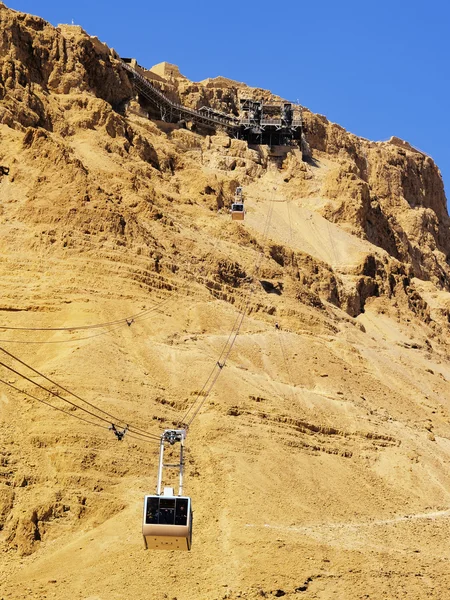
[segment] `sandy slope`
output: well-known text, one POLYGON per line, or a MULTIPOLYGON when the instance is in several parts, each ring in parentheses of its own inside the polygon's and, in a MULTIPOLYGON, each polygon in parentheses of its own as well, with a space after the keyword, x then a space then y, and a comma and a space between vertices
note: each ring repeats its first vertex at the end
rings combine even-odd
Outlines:
MULTIPOLYGON (((333 319, 336 309, 330 306, 324 313, 306 307, 304 319, 291 330, 289 317, 278 332, 262 312, 248 317, 229 362, 188 437, 187 492, 192 496, 195 510, 194 548, 191 554, 144 552, 140 531, 142 495, 154 487, 157 447, 128 440, 118 444, 108 433, 80 423, 2 389, 2 420, 6 433, 5 448, 19 463, 17 468, 31 483, 15 490, 26 521, 30 506, 67 504, 71 509, 50 517, 43 525, 43 538, 32 555, 19 558, 14 551, 4 553, 2 592, 5 598, 212 598, 262 597, 282 589, 287 597, 344 598, 444 598, 449 585, 448 560, 450 461, 448 384, 449 366, 440 354, 431 353, 424 343, 426 333, 418 322, 414 328, 400 322, 375 299, 358 319, 365 331, 349 321, 333 319)), ((66 344, 6 346, 26 360, 108 410, 116 411, 156 432, 180 416, 203 383, 231 327, 237 310, 223 301, 211 299, 197 284, 186 297, 159 291, 149 294, 120 276, 120 263, 103 278, 95 258, 73 259, 68 276, 66 262, 47 257, 14 272, 14 282, 27 280, 20 303, 33 308, 22 313, 2 313, 12 325, 99 322, 131 314, 165 297, 170 301, 154 316, 99 337, 66 344), (46 289, 44 306, 37 300, 46 289), (160 403, 162 397, 174 405, 160 403)), ((268 236, 275 242, 293 245, 324 259, 334 252, 341 268, 357 261, 367 245, 327 224, 318 214, 313 216, 319 237, 312 235, 305 208, 291 203, 291 222, 286 220, 286 202, 275 203, 268 236)), ((248 201, 248 219, 243 226, 258 235, 271 200, 248 201)), ((292 301, 270 293, 270 304, 285 311, 292 301)), ((39 334, 40 341, 56 341, 62 334, 39 334)), ((20 262, 20 253, 8 251, 8 259, 20 262)), ((266 303, 267 294, 259 288, 255 296, 266 303)), ((2 276, 12 277, 5 261, 2 276)))
MULTIPOLYGON (((449 540, 450 528, 450 410, 448 217, 439 172, 431 160, 397 140, 382 145, 359 139, 321 117, 304 111, 314 161, 303 164, 296 150, 275 161, 267 148, 252 149, 223 135, 202 135, 165 123, 148 121, 134 100, 122 114, 112 109, 130 98, 132 88, 110 52, 75 27, 56 30, 41 20, 15 14, 0 4, 5 30, 0 113, 0 163, 10 166, 10 174, 0 178, 0 346, 108 413, 155 434, 176 425, 192 405, 217 360, 244 302, 248 312, 226 366, 190 429, 187 441, 185 491, 192 497, 195 515, 193 550, 189 553, 145 552, 140 530, 143 495, 155 488, 158 443, 127 436, 119 443, 102 420, 90 425, 25 396, 25 390, 64 410, 68 405, 1 366, 0 378, 24 392, 0 385, 0 597, 11 600, 35 598, 89 600, 124 599, 215 600, 278 597, 329 600, 450 598, 449 540), (227 209, 237 185, 244 184, 247 211, 244 223, 232 222, 227 209), (19 331, 5 327, 73 327, 66 331, 19 331), (75 326, 117 321, 122 323, 99 330, 77 330, 75 326), (149 310, 128 326, 123 318, 149 310)), ((172 80, 166 86, 193 107, 199 96, 222 109, 222 89, 172 80)), ((0 361, 16 367, 12 357, 0 352, 0 361)), ((45 382, 29 371, 31 381, 45 382)))

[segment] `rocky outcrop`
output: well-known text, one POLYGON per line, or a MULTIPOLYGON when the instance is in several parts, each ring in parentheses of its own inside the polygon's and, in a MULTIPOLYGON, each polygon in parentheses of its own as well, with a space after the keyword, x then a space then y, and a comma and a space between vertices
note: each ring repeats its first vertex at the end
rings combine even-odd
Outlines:
POLYGON ((381 247, 394 257, 411 265, 416 276, 422 278, 429 278, 447 289, 450 273, 448 258, 450 254, 449 221, 443 184, 439 170, 431 158, 397 138, 382 143, 370 142, 348 133, 341 127, 328 121, 325 117, 305 111, 306 137, 317 158, 324 155, 332 157, 336 162, 335 168, 328 174, 321 190, 324 196, 332 200, 322 213, 327 218, 335 222, 345 224, 355 233, 381 247))
MULTIPOLYGON (((1 4, 0 77, 0 215, 1 337, 24 361, 17 372, 2 366, 0 393, 0 462, 1 598, 79 597, 80 572, 89 598, 111 596, 118 564, 130 597, 147 597, 149 585, 155 598, 255 598, 298 594, 317 578, 330 576, 334 593, 350 600, 366 587, 360 561, 376 579, 372 590, 380 592, 380 552, 399 561, 388 572, 384 597, 392 597, 394 576, 418 599, 430 592, 430 577, 417 577, 441 555, 441 575, 448 572, 448 534, 442 529, 439 549, 433 515, 447 513, 450 426, 448 336, 450 330, 449 221, 440 173, 430 158, 398 139, 377 143, 362 139, 305 110, 306 134, 313 158, 304 162, 298 148, 251 147, 220 132, 206 134, 150 117, 139 102, 114 52, 76 26, 53 27, 41 19, 11 11, 1 4), (135 576, 139 546, 138 505, 155 469, 160 429, 180 426, 199 399, 202 409, 185 446, 187 487, 204 524, 189 568, 163 553, 144 590, 135 576), (109 429, 114 414, 155 435, 140 440, 133 428, 120 443, 109 429), (238 186, 244 185, 245 222, 232 221, 228 211, 238 186), (410 515, 415 514, 429 534, 420 555, 410 515), (82 406, 66 405, 70 389, 92 405, 86 423, 82 406), (231 523, 224 545, 217 542, 217 524, 231 523), (218 386, 212 391, 209 363, 222 371, 218 386), (244 565, 232 582, 222 564, 244 565), (38 369, 24 381, 19 373, 27 363, 38 369), (398 547, 392 551, 392 525, 398 521, 398 547), (411 583, 423 579, 428 589, 412 592, 411 583), (35 390, 39 372, 53 378, 35 390), (264 521, 255 513, 254 506, 264 506, 264 521), (229 519, 237 506, 241 508, 233 526, 229 519), (298 567, 310 570, 294 581, 298 567), (216 487, 227 494, 203 493, 216 487), (271 522, 279 532, 265 534, 271 522), (186 587, 167 588, 178 580, 186 587)), ((154 69, 153 80, 176 99, 196 108, 206 104, 229 113, 236 112, 240 93, 268 100, 272 93, 222 78, 190 83, 173 65, 163 64, 154 69)))
POLYGON ((51 131, 57 126, 55 121, 60 121, 63 111, 67 109, 67 97, 65 106, 58 106, 58 96, 84 92, 103 100, 112 106, 118 107, 133 94, 128 79, 122 70, 117 68, 118 62, 113 53, 96 39, 88 36, 79 26, 65 26, 55 28, 41 18, 21 13, 7 9, 4 4, 0 4, 0 25, 2 32, 0 43, 0 98, 2 102, 0 112, 0 123, 4 123, 12 127, 43 127, 51 131))
MULTIPOLYGON (((30 159, 42 158, 50 172, 64 166, 63 180, 80 206, 70 218, 80 222, 87 219, 93 229, 91 216, 82 217, 88 210, 88 202, 98 197, 89 169, 68 141, 78 130, 101 131, 107 135, 101 146, 109 154, 132 163, 129 190, 140 198, 140 192, 150 181, 165 182, 165 192, 146 194, 146 198, 170 198, 174 191, 180 202, 197 202, 218 211, 228 204, 238 183, 247 184, 264 176, 273 165, 282 172, 289 198, 321 197, 320 213, 326 218, 387 252, 394 264, 401 262, 408 276, 430 280, 443 289, 450 289, 450 250, 449 221, 442 179, 432 159, 397 138, 378 143, 358 138, 320 115, 304 110, 305 135, 313 154, 311 165, 303 163, 299 153, 292 152, 275 160, 266 147, 249 148, 245 142, 231 139, 227 135, 203 136, 169 125, 164 128, 138 126, 122 112, 123 105, 135 95, 115 53, 76 25, 53 27, 42 19, 10 10, 0 3, 0 16, 3 34, 0 44, 0 122, 23 133, 22 149, 30 159), (318 178, 315 168, 326 162, 326 168, 318 178), (208 169, 214 176, 204 174, 208 169)), ((220 77, 197 83, 191 82, 173 65, 162 63, 148 72, 171 97, 192 107, 211 106, 230 114, 237 114, 240 94, 249 95, 263 100, 276 99, 271 93, 220 77)), ((369 293, 385 293, 385 286, 359 279, 325 293, 325 299, 355 298, 344 303, 351 314, 357 314, 369 293)), ((109 188, 106 181, 98 196, 119 199, 128 195, 109 188)), ((30 189, 30 198, 36 198, 46 185, 46 178, 41 177, 30 189)), ((128 222, 135 222, 121 209, 114 212, 128 222)), ((363 269, 353 277, 366 278, 363 269)), ((388 268, 382 278, 387 281, 391 275, 388 268)), ((336 272, 333 279, 341 280, 336 272)))

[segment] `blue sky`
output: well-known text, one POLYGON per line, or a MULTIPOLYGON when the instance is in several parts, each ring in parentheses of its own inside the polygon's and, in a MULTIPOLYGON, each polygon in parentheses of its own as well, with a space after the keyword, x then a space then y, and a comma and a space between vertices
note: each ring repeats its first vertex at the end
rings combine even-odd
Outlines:
POLYGON ((130 2, 79 0, 72 2, 49 0, 5 0, 10 8, 39 15, 54 24, 74 22, 112 47, 123 57, 136 57, 139 63, 148 67, 164 60, 178 65, 183 74, 195 81, 220 75, 270 90, 324 115, 357 135, 374 140, 385 140, 395 134, 432 156, 441 170, 450 200, 450 121, 448 113, 450 102, 450 2, 443 0, 418 1, 414 0, 324 0, 320 2, 249 2, 230 0, 218 3, 211 0, 158 2, 137 0, 130 2))

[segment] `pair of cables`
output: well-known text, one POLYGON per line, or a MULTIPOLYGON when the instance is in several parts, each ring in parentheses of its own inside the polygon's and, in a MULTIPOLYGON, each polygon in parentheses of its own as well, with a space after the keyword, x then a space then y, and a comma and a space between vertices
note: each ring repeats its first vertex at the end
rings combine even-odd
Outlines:
MULTIPOLYGON (((0 347, 0 351, 9 359, 9 364, 0 360, 0 366, 25 382, 27 382, 61 402, 70 406, 67 410, 39 397, 35 393, 31 393, 1 378, 0 383, 51 408, 91 425, 113 431, 119 441, 124 438, 125 433, 130 437, 140 441, 151 442, 160 442, 160 436, 128 423, 125 419, 112 414, 104 410, 48 377, 4 348, 0 347), (35 381, 31 377, 18 369, 23 367, 56 387, 57 391, 35 381)), ((2 329, 28 331, 67 331, 93 329, 115 326, 120 327, 125 324, 129 325, 133 322, 149 318, 150 313, 161 308, 163 304, 168 303, 170 297, 156 305, 137 314, 122 319, 92 325, 58 328, 50 328, 36 327, 32 328, 4 327, 2 329)))
POLYGON ((264 256, 264 244, 267 239, 273 212, 273 202, 271 202, 265 223, 261 248, 252 276, 253 281, 243 300, 241 307, 235 320, 231 331, 214 366, 201 389, 180 422, 180 426, 186 427, 188 429, 200 411, 211 392, 219 376, 229 357, 237 338, 248 310, 251 298, 255 290, 255 285, 261 266, 262 260, 264 256))
POLYGON ((89 325, 61 327, 20 327, 4 326, 0 325, 0 331, 28 332, 64 332, 87 331, 102 329, 105 330, 90 335, 68 339, 40 341, 38 340, 0 339, 0 343, 29 344, 50 344, 71 343, 90 339, 111 333, 125 326, 129 327, 135 323, 143 321, 150 318, 151 313, 159 311, 171 298, 166 298, 165 300, 151 307, 136 314, 113 321, 89 325))
MULTIPOLYGON (((0 346, 0 351, 9 357, 63 391, 64 395, 34 381, 10 365, 0 361, 0 366, 9 371, 61 401, 84 413, 83 416, 59 407, 28 392, 0 378, 1 383, 48 406, 89 424, 105 429, 112 430, 119 440, 123 439, 125 433, 130 437, 143 441, 160 443, 160 436, 131 425, 123 419, 105 411, 46 376, 0 346), (67 398, 66 395, 75 398, 76 402, 67 398), (117 428, 125 426, 122 432, 117 428)), ((179 423, 188 429, 200 411, 211 392, 223 368, 226 364, 240 331, 249 306, 264 255, 264 244, 267 239, 273 212, 273 202, 271 202, 265 223, 262 239, 261 249, 252 276, 253 280, 244 298, 229 335, 214 366, 200 391, 179 423)), ((157 309, 169 299, 152 308, 119 320, 77 327, 44 328, 2 327, 2 329, 18 331, 63 331, 86 330, 121 327, 146 318, 150 312, 157 309)), ((112 331, 108 330, 95 336, 112 331)))
POLYGON ((39 389, 83 414, 78 414, 70 409, 66 410, 16 386, 4 379, 0 379, 1 383, 17 391, 69 416, 76 418, 86 423, 109 430, 118 431, 118 427, 123 427, 129 437, 145 441, 159 442, 160 436, 128 424, 125 420, 104 410, 48 377, 4 348, 0 347, 0 351, 11 360, 17 363, 56 387, 57 391, 35 381, 29 376, 18 370, 20 367, 16 365, 14 367, 0 360, 0 366, 39 389))

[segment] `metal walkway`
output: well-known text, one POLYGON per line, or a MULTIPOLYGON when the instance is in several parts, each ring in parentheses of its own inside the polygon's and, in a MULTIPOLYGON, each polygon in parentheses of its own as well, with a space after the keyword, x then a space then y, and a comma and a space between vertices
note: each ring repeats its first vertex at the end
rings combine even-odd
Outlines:
POLYGON ((188 108, 172 101, 159 90, 148 80, 127 63, 122 61, 122 65, 130 74, 133 85, 138 93, 149 102, 158 108, 161 114, 161 120, 169 122, 177 122, 182 120, 195 122, 197 124, 205 125, 215 129, 222 129, 232 134, 238 131, 240 126, 239 120, 234 117, 220 114, 212 109, 205 107, 200 111, 188 108))

